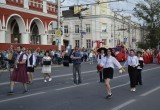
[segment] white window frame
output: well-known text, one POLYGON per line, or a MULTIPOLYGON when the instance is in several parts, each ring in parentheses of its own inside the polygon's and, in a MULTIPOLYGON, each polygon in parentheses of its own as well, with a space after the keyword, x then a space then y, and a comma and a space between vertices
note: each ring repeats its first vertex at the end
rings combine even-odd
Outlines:
POLYGON ((69 25, 64 25, 64 33, 69 33, 68 26, 69 25))
POLYGON ((75 40, 75 46, 79 48, 80 46, 80 40, 75 40))
POLYGON ((86 39, 86 48, 89 49, 90 49, 92 44, 91 43, 91 39, 86 39))
POLYGON ((102 23, 102 32, 105 32, 106 34, 107 30, 107 23, 102 23))
POLYGON ((75 25, 75 33, 80 33, 79 26, 80 25, 75 25))
POLYGON ((90 24, 86 24, 86 33, 90 33, 91 31, 91 25, 90 24))

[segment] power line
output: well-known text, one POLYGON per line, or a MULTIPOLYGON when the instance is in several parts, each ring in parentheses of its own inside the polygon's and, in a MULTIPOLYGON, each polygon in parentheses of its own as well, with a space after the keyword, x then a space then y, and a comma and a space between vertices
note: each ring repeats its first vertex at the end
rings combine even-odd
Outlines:
POLYGON ((66 6, 61 6, 61 8, 65 8, 75 6, 79 6, 77 7, 84 6, 95 5, 99 4, 97 5, 107 3, 115 2, 126 1, 124 0, 109 0, 111 1, 102 2, 98 2, 85 4, 78 5, 66 6))

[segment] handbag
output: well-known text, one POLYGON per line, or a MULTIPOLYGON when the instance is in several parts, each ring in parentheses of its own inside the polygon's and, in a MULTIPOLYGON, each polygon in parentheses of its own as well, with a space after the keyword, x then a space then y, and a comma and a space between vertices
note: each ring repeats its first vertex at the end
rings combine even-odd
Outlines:
POLYGON ((51 61, 43 61, 43 65, 51 65, 51 61))
POLYGON ((99 65, 97 65, 97 71, 99 71, 103 70, 103 67, 99 65))

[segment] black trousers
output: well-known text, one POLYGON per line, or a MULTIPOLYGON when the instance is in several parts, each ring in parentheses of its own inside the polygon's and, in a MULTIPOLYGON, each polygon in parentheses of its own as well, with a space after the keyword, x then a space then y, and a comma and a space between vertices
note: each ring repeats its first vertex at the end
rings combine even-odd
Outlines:
POLYGON ((128 66, 128 70, 130 81, 130 86, 131 88, 135 88, 136 86, 136 82, 137 82, 136 78, 137 74, 137 67, 128 66))
POLYGON ((104 79, 103 70, 98 72, 100 73, 99 74, 100 82, 104 82, 104 79))
POLYGON ((138 86, 138 84, 142 85, 142 74, 141 76, 142 69, 137 69, 137 79, 136 77, 137 81, 136 83, 138 86))

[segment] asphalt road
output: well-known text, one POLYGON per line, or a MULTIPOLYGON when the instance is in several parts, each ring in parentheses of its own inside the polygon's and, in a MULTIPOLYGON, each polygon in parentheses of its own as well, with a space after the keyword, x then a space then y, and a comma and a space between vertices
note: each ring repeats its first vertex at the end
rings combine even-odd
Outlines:
POLYGON ((52 67, 53 74, 52 72, 53 81, 45 83, 43 81, 43 74, 41 73, 41 69, 37 69, 34 74, 35 78, 33 85, 29 85, 29 92, 26 94, 22 94, 23 89, 22 85, 18 83, 15 88, 16 95, 8 96, 7 93, 9 90, 9 72, 1 72, 0 77, 0 110, 160 110, 160 103, 159 105, 160 99, 160 66, 155 64, 145 65, 143 72, 143 86, 137 86, 137 92, 130 92, 129 83, 129 78, 127 72, 124 74, 119 74, 116 67, 114 73, 114 78, 111 82, 113 96, 112 99, 105 99, 106 94, 105 87, 104 83, 99 83, 99 79, 98 75, 96 71, 96 64, 92 65, 87 63, 83 63, 82 66, 82 71, 83 83, 80 85, 74 85, 72 79, 72 65, 68 68, 64 67, 52 67))

